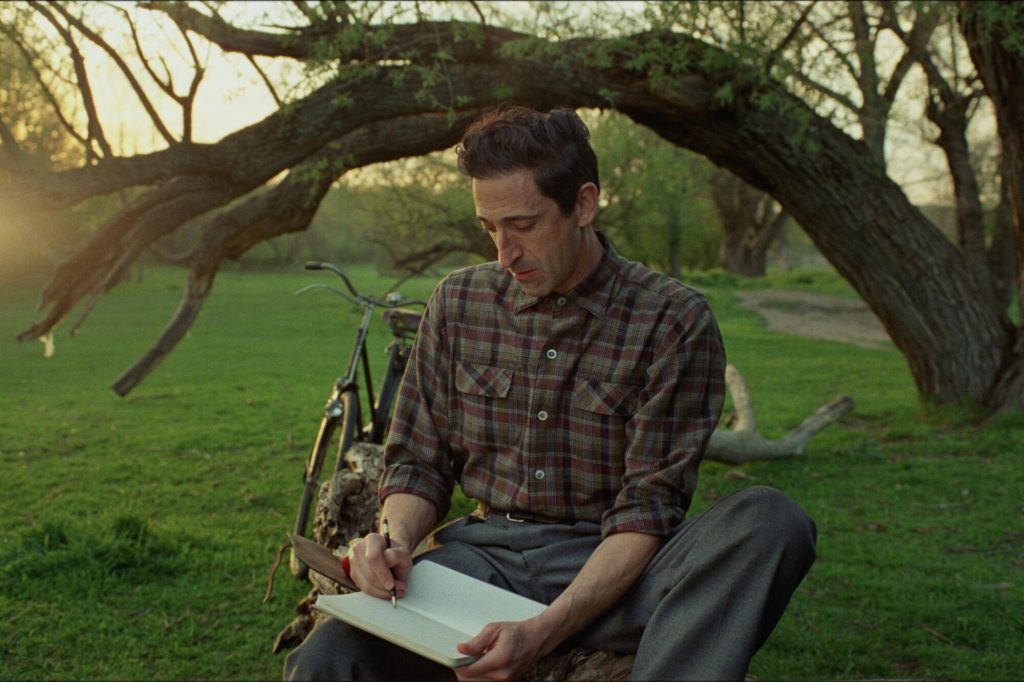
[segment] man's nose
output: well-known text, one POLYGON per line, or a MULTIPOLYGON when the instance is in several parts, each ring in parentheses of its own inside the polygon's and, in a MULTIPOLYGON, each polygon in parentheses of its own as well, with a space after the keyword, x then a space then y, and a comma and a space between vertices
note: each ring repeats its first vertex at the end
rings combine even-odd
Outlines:
POLYGON ((509 231, 498 227, 495 234, 495 244, 497 248, 499 264, 504 268, 509 268, 518 260, 521 255, 521 250, 515 236, 509 231))

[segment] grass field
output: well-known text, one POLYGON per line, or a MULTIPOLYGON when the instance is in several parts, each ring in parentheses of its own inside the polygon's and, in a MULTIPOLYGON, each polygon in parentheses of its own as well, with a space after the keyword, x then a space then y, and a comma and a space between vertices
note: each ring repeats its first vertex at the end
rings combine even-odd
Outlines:
MULTIPOLYGON (((0 291, 0 493, 0 679, 279 679, 282 660, 270 653, 272 639, 290 619, 305 588, 280 570, 273 601, 260 604, 272 555, 288 530, 301 485, 301 469, 328 388, 348 355, 357 314, 328 295, 291 296, 315 274, 224 272, 192 331, 158 371, 124 400, 108 389, 116 375, 148 347, 178 304, 183 276, 174 270, 149 269, 142 281, 125 282, 102 300, 77 338, 58 333, 55 358, 43 359, 41 344, 16 344, 12 337, 31 320, 36 290, 0 291)), ((792 495, 817 520, 820 556, 772 638, 754 660, 751 673, 762 679, 1014 679, 1024 674, 1024 416, 1010 415, 980 426, 963 410, 926 411, 918 402, 905 362, 895 350, 874 350, 765 332, 759 318, 735 305, 736 278, 705 274, 693 280, 709 296, 721 325, 729 357, 749 383, 762 432, 779 437, 819 406, 842 393, 854 398, 856 411, 816 437, 804 458, 735 467, 706 463, 694 508, 751 483, 774 485, 792 495)), ((848 288, 828 275, 783 276, 775 283, 840 293, 848 288)), ((403 286, 405 295, 427 296, 434 281, 421 278, 403 286)), ((372 290, 384 288, 368 268, 356 268, 357 281, 372 290)), ((383 361, 384 330, 378 325, 373 340, 378 367, 383 361)))

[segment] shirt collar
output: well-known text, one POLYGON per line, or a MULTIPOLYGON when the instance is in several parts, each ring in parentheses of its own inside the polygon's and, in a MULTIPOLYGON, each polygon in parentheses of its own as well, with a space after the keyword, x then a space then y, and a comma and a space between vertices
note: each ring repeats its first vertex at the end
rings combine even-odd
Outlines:
MULTIPOLYGON (((619 271, 622 260, 606 236, 600 231, 595 232, 603 247, 603 255, 597 266, 576 287, 564 294, 552 292, 543 298, 556 300, 564 296, 568 303, 575 303, 598 318, 603 318, 610 299, 615 280, 614 275, 619 271)), ((538 303, 542 298, 527 294, 521 287, 513 283, 512 288, 513 293, 509 301, 509 307, 517 314, 538 303)))

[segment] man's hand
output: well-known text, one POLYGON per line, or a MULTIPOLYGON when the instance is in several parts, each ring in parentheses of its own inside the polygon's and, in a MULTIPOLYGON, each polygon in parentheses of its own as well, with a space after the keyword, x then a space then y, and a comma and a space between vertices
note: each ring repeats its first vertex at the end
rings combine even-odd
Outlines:
POLYGON ((379 533, 372 533, 360 539, 350 547, 350 577, 361 591, 376 597, 390 600, 392 586, 396 590, 398 598, 404 596, 407 578, 412 568, 412 552, 436 521, 436 509, 431 502, 411 494, 396 493, 390 496, 383 502, 382 517, 390 520, 391 549, 387 549, 384 537, 379 533))
POLYGON ((412 553, 402 545, 393 543, 390 549, 386 548, 385 538, 378 533, 371 533, 353 544, 350 549, 351 575, 353 581, 363 592, 379 598, 390 600, 392 586, 396 590, 398 597, 404 596, 407 578, 412 568, 412 553))
POLYGON ((535 618, 523 621, 491 623, 485 626, 477 636, 467 642, 457 645, 460 653, 481 657, 472 663, 454 670, 458 680, 505 680, 520 679, 530 666, 545 653, 544 647, 547 641, 546 634, 535 618))
POLYGON ((602 541, 566 590, 538 616, 523 621, 488 624, 475 638, 458 646, 460 653, 481 657, 474 663, 454 670, 460 680, 478 679, 503 680, 520 678, 536 660, 552 651, 568 637, 592 622, 624 594, 642 572, 661 544, 659 537, 634 533, 617 533, 609 536, 602 541))

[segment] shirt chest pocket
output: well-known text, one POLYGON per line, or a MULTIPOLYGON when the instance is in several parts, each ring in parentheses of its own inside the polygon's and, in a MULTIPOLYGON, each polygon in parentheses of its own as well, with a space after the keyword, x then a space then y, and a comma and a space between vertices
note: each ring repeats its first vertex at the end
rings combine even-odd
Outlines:
POLYGON ((617 382, 597 381, 578 377, 575 384, 573 400, 575 408, 588 412, 610 416, 629 417, 635 412, 638 406, 638 400, 639 386, 617 382))
POLYGON ((456 445, 472 454, 492 451, 509 446, 521 432, 524 418, 521 410, 516 410, 510 395, 515 373, 509 369, 459 361, 455 367, 455 398, 457 402, 451 416, 458 421, 452 435, 456 445))
POLYGON ((638 409, 640 386, 626 383, 594 380, 580 377, 575 382, 572 401, 573 419, 577 426, 572 432, 572 448, 574 453, 593 452, 606 461, 620 461, 628 443, 626 425, 638 409))

